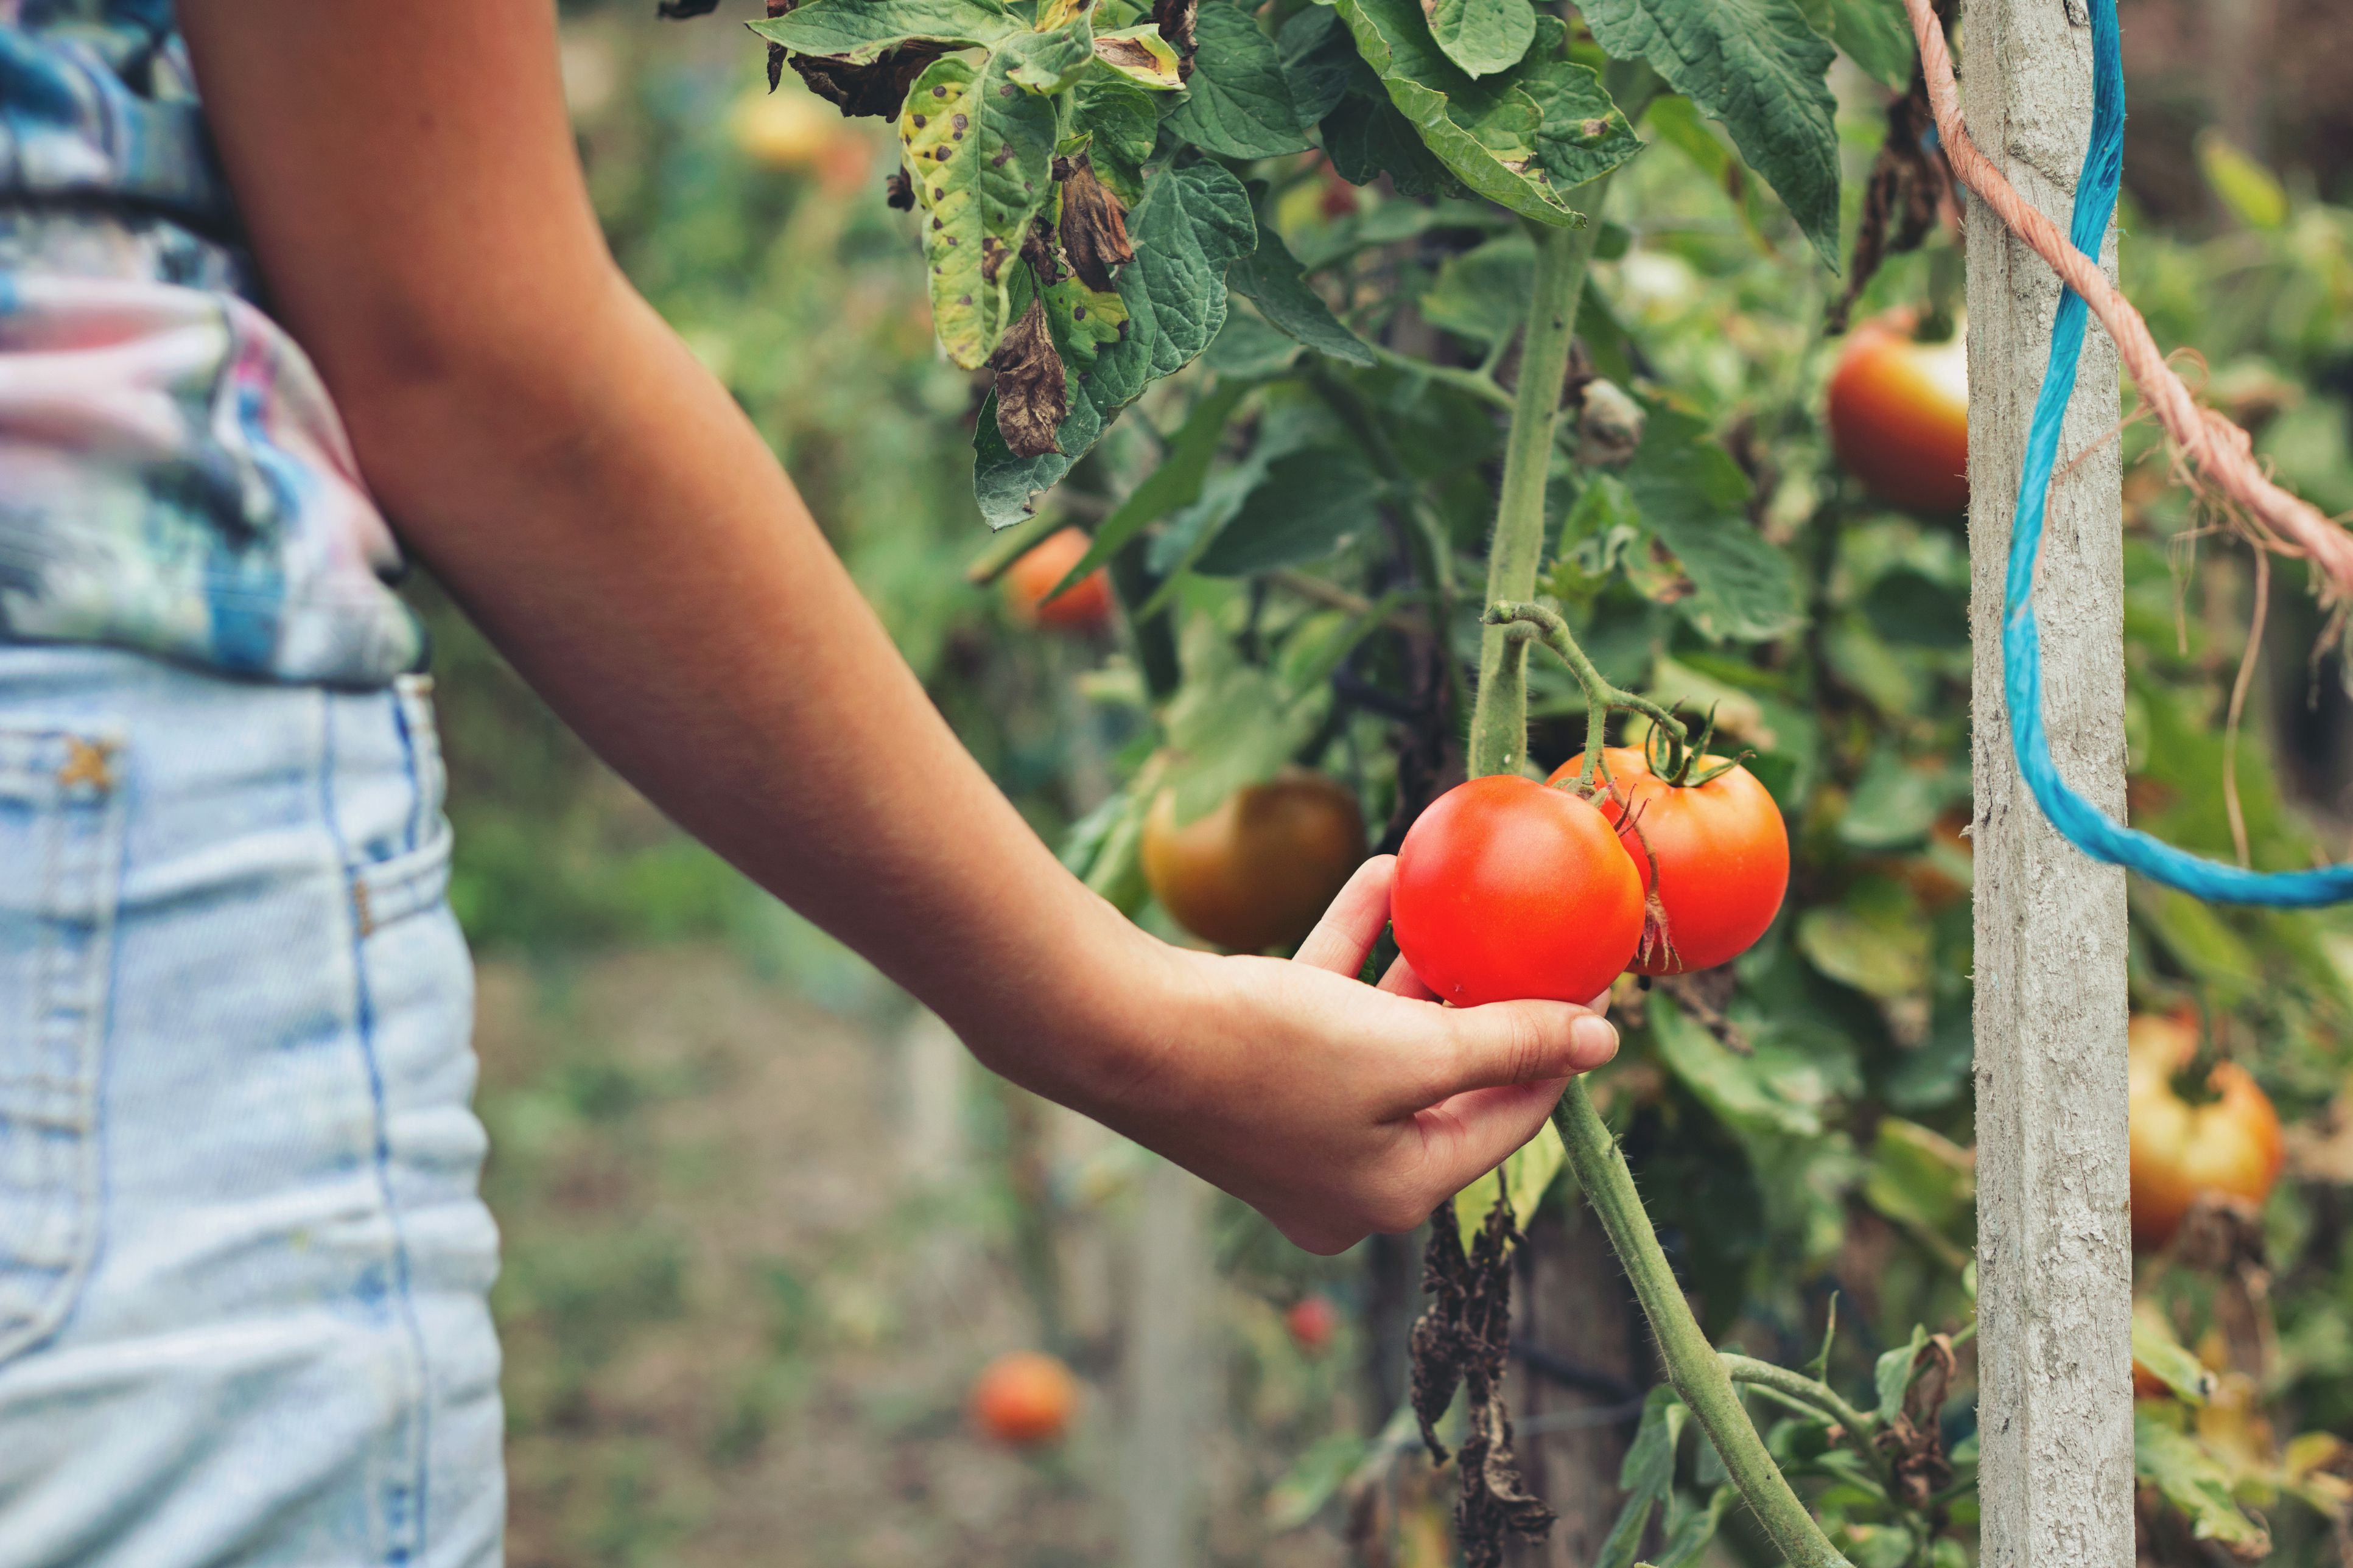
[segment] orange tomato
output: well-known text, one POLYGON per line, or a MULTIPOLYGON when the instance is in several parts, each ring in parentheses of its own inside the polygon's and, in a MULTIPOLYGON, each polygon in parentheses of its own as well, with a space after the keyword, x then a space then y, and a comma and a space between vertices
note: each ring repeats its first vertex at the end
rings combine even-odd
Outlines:
POLYGON ((1078 1383, 1067 1366, 1057 1357, 1039 1352, 1015 1352, 1000 1356, 985 1369, 972 1389, 970 1406, 975 1423, 993 1439, 1017 1446, 1039 1446, 1058 1440, 1065 1433, 1077 1402, 1078 1383))
POLYGON ((1021 556, 1004 574, 1006 598, 1015 616, 1027 624, 1081 633, 1099 632, 1109 626, 1113 612, 1113 597, 1107 570, 1099 568, 1063 594, 1046 597, 1091 548, 1090 535, 1073 526, 1052 534, 1021 556))
MULTIPOLYGON (((1641 748, 1608 748, 1604 755, 1616 794, 1596 794, 1591 804, 1614 826, 1646 893, 1658 900, 1630 969, 1638 974, 1661 975, 1700 971, 1728 963, 1756 942, 1770 926, 1786 895, 1789 864, 1788 835, 1779 809, 1768 792, 1746 768, 1709 755, 1693 763, 1693 775, 1725 769, 1701 785, 1672 786, 1652 773, 1641 748)), ((1580 755, 1551 775, 1554 786, 1575 780, 1583 763, 1580 755)))
POLYGON ((2271 1101, 2242 1067, 2225 1061, 2213 1067, 2207 1085, 2214 1098, 2197 1104, 2183 1097, 2173 1079, 2197 1053, 2197 1033, 2187 1022, 2140 1015, 2128 1025, 2128 1099, 2132 1237, 2137 1250, 2154 1250, 2168 1241, 2198 1197, 2210 1193, 2230 1195, 2259 1206, 2269 1197, 2284 1159, 2281 1123, 2271 1101))
POLYGON ((1967 359, 1961 332, 1941 343, 1915 342, 1912 313, 1895 311, 1854 329, 1829 384, 1829 423, 1832 444, 1841 463, 1881 500, 1922 513, 1950 514, 1964 510, 1968 499, 1967 359))
POLYGON ((1147 816, 1141 845, 1143 868, 1155 897, 1181 926, 1204 940, 1240 952, 1293 946, 1304 937, 1366 856, 1365 827, 1355 794, 1332 779, 1303 769, 1288 769, 1271 781, 1240 790, 1200 818, 1178 827, 1174 795, 1163 794, 1147 816))

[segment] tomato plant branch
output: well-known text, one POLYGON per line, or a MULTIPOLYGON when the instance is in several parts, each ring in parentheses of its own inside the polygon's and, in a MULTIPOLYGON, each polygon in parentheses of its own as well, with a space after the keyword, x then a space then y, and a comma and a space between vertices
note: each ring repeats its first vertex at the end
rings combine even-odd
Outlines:
MULTIPOLYGON (((1545 542, 1545 498, 1574 327, 1609 183, 1607 175, 1588 185, 1588 223, 1575 229, 1535 225, 1536 262, 1490 554, 1486 598, 1490 605, 1532 599, 1545 542)), ((1476 700, 1469 737, 1469 773, 1473 777, 1520 771, 1525 759, 1525 641, 1500 625, 1489 625, 1482 635, 1476 700)))
POLYGON ((1720 1358, 1733 1382, 1771 1389, 1812 1406, 1817 1413, 1830 1416, 1858 1437, 1867 1437, 1876 1426, 1873 1418, 1864 1415, 1829 1385, 1800 1373, 1734 1352, 1724 1352, 1720 1358))
POLYGON ((1538 641, 1561 659, 1576 677, 1588 700, 1588 722, 1580 785, 1592 784, 1605 742, 1607 715, 1612 710, 1635 711, 1649 717, 1671 741, 1668 777, 1680 777, 1690 742, 1686 727, 1658 702, 1609 683, 1575 639, 1560 615, 1537 602, 1504 602, 1492 603, 1483 616, 1486 625, 1523 642, 1538 641))
POLYGON ((1785 1562, 1798 1568, 1847 1568, 1846 1563, 1775 1464, 1740 1401, 1725 1362, 1705 1338, 1683 1296, 1644 1209, 1620 1148, 1596 1110, 1583 1079, 1574 1079, 1558 1102, 1553 1118, 1582 1189, 1601 1222, 1650 1322, 1671 1383, 1708 1435, 1734 1483, 1785 1562))

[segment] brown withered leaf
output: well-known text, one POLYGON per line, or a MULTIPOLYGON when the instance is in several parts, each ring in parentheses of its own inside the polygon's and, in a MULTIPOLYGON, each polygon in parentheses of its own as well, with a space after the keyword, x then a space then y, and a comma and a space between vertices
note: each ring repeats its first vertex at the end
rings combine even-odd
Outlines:
POLYGON ((1935 125, 1923 77, 1916 68, 1911 90, 1887 106, 1887 135, 1870 170, 1846 291, 1829 308, 1827 326, 1831 332, 1844 332, 1853 306, 1887 256, 1916 249, 1942 217, 1958 226, 1953 172, 1940 144, 1933 149, 1923 142, 1935 125))
POLYGON ((1056 250, 1053 228, 1041 216, 1035 220, 1025 233, 1020 251, 1020 258, 1035 273, 1041 287, 1050 288, 1062 279, 1066 274, 1056 250))
POLYGON ((1027 310, 1007 331, 987 363, 994 373, 998 431, 1015 456, 1026 458, 1060 451, 1055 432, 1069 411, 1065 367, 1050 336, 1042 300, 1033 297, 1027 310))
POLYGON ((1915 1509, 1929 1508, 1932 1499, 1951 1484, 1955 1472, 1943 1445, 1938 1418, 1957 1365, 1949 1335, 1932 1335, 1915 1356, 1913 1376, 1899 1411, 1875 1436, 1876 1447, 1889 1459, 1900 1501, 1915 1509))
POLYGON ((916 197, 912 181, 904 170, 897 170, 885 176, 886 205, 898 210, 911 212, 916 207, 916 197))
MULTIPOLYGON (((788 62, 813 92, 835 104, 846 117, 895 118, 913 81, 930 64, 947 51, 942 45, 909 44, 889 52, 869 64, 857 64, 837 58, 789 53, 780 44, 768 45, 767 69, 771 92, 779 85, 783 67, 788 62)), ((791 13, 800 0, 765 0, 766 13, 772 17, 791 13)))
POLYGON ((1189 80, 1197 50, 1196 26, 1198 0, 1155 0, 1150 16, 1160 35, 1177 53, 1179 80, 1189 80))
POLYGON ((1470 1420, 1460 1456, 1456 1532, 1467 1568, 1500 1568, 1508 1533, 1541 1540, 1555 1521, 1551 1510, 1526 1489, 1519 1470, 1502 1384, 1510 1346, 1511 1253, 1520 1238, 1512 1215, 1507 1179, 1499 1172, 1499 1194, 1466 1253, 1450 1200, 1433 1211, 1422 1288, 1432 1302, 1411 1330, 1411 1398, 1426 1446, 1441 1465, 1448 1456, 1434 1429, 1460 1384, 1464 1390, 1470 1420))
POLYGON ((1062 247, 1079 279, 1097 293, 1113 289, 1113 268, 1134 259, 1134 253, 1126 230, 1124 210, 1115 195, 1104 186, 1092 169, 1091 158, 1082 155, 1072 162, 1064 183, 1060 233, 1062 247))

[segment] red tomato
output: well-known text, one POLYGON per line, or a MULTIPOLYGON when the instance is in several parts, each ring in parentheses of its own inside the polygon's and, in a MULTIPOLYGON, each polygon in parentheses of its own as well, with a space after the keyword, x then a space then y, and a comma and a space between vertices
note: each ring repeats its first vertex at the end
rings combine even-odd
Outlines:
POLYGON ((1020 557, 1004 574, 1005 593, 1014 614, 1026 623, 1076 632, 1099 632, 1109 626, 1113 605, 1107 571, 1099 568, 1069 590, 1051 598, 1046 597, 1086 552, 1092 542, 1082 530, 1068 527, 1050 536, 1020 557))
POLYGON ((1055 1441, 1064 1434, 1077 1400, 1078 1385, 1068 1367, 1055 1356, 1037 1352, 1013 1352, 999 1357, 986 1368, 974 1385, 970 1401, 973 1418, 983 1431, 997 1440, 1018 1446, 1035 1446, 1055 1441))
POLYGON ((1944 342, 1924 343, 1913 340, 1911 314, 1896 311, 1854 329, 1829 384, 1829 424, 1833 446, 1841 463, 1884 501, 1923 513, 1947 514, 1964 510, 1968 499, 1967 363, 1964 340, 1958 332, 1944 342))
POLYGON ((1240 790, 1205 816, 1178 827, 1173 794, 1162 794, 1147 816, 1140 846, 1144 872, 1155 897, 1179 924, 1204 940, 1240 952, 1293 947, 1303 939, 1366 856, 1366 830, 1355 792, 1324 775, 1292 767, 1272 780, 1240 790))
MULTIPOLYGON (((1778 912, 1788 887, 1789 858, 1786 828, 1776 802, 1748 771, 1736 764, 1699 786, 1672 787, 1654 774, 1639 748, 1609 748, 1604 754, 1617 795, 1598 795, 1594 804, 1619 831, 1645 892, 1657 900, 1631 968, 1643 975, 1674 974, 1715 967, 1739 955, 1765 933, 1778 912)), ((1576 779, 1581 758, 1558 769, 1550 782, 1558 784, 1576 779)), ((1723 758, 1703 757, 1691 770, 1697 776, 1723 766, 1723 758)))
POLYGON ((1338 1324, 1338 1310, 1329 1297, 1317 1293, 1303 1297, 1287 1310, 1284 1321, 1291 1336, 1300 1349, 1312 1354, 1326 1348, 1334 1337, 1338 1324))
POLYGON ((2206 1193, 2230 1195, 2259 1206, 2266 1201, 2284 1163, 2281 1124, 2272 1101, 2242 1067, 2227 1061, 2214 1065, 2206 1086, 2214 1098, 2199 1104, 2184 1098, 2174 1079, 2197 1055, 2197 1031, 2186 1022, 2142 1015, 2128 1025, 2128 1095, 2131 1225, 2134 1247, 2144 1252, 2161 1247, 2172 1236, 2196 1200, 2206 1193))
POLYGON ((1491 775, 1461 784, 1427 807, 1399 847, 1391 915, 1398 942, 1418 977, 1441 998, 1463 1006, 1519 997, 1588 1003, 1606 989, 1631 959, 1644 925, 1642 884, 1601 814, 1583 799, 1516 775, 1491 775))

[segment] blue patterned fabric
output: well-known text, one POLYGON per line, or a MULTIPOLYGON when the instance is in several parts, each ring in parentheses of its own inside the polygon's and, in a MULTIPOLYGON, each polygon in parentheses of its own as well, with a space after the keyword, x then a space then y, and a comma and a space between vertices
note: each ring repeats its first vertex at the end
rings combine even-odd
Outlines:
POLYGON ((375 687, 424 663, 422 629, 388 587, 402 563, 390 530, 368 496, 341 421, 307 356, 259 309, 230 193, 212 152, 169 0, 0 0, 0 641, 107 643, 256 678, 375 687))

